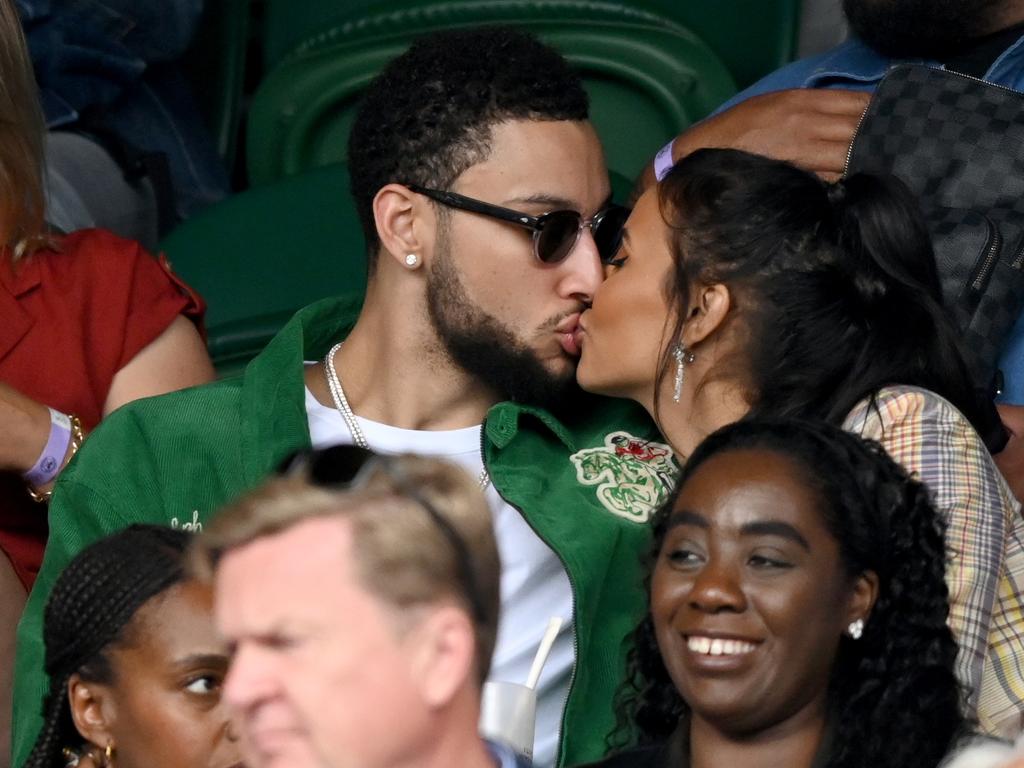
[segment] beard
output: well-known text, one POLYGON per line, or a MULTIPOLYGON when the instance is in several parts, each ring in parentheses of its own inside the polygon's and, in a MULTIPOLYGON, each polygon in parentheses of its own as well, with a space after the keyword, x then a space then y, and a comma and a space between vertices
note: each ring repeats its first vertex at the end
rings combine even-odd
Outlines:
POLYGON ((862 40, 883 55, 895 58, 927 58, 940 60, 957 51, 965 44, 993 30, 995 12, 1006 0, 843 0, 843 10, 853 32, 862 40))
POLYGON ((515 402, 540 406, 550 410, 559 410, 577 391, 574 369, 560 376, 547 369, 532 349, 519 340, 510 329, 470 300, 451 260, 447 243, 440 241, 427 277, 426 293, 430 320, 449 357, 463 370, 494 391, 515 402))

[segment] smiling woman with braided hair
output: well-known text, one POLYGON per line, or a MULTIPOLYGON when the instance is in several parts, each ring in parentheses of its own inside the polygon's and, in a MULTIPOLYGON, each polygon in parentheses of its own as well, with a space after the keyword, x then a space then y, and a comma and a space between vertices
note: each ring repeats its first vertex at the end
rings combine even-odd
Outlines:
POLYGON ((214 633, 211 589, 188 578, 184 564, 190 534, 157 526, 135 525, 99 541, 82 551, 59 577, 46 608, 44 630, 47 672, 52 685, 43 705, 45 724, 24 768, 62 768, 72 762, 82 768, 224 768, 240 765, 240 752, 221 699, 221 685, 229 664, 226 647, 214 633))

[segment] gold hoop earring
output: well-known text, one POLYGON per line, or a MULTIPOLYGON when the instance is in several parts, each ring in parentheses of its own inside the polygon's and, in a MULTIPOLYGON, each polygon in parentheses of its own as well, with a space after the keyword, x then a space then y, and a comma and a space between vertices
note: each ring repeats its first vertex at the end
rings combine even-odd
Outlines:
POLYGON ((113 759, 114 747, 112 742, 108 742, 104 751, 104 768, 110 768, 113 764, 113 759))

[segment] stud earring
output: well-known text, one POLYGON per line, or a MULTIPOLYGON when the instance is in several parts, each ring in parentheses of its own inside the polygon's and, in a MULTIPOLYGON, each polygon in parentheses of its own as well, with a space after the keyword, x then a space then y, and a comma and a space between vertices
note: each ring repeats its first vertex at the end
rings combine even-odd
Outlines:
POLYGON ((862 636, 864 628, 864 619, 857 619, 849 624, 847 631, 850 637, 855 640, 859 640, 862 636))
POLYGON ((405 263, 408 267, 412 268, 418 266, 419 262, 419 257, 416 253, 411 253, 405 256, 405 263))
POLYGON ((673 347, 671 353, 676 362, 676 368, 674 381, 673 402, 680 402, 685 371, 685 365, 694 362, 695 356, 679 343, 676 343, 673 347))

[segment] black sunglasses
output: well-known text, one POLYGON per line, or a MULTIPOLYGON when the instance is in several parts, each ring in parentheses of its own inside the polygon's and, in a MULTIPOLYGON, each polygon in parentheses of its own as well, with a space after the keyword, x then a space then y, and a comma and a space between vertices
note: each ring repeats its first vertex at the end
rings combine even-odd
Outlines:
POLYGON ((602 263, 612 264, 621 244, 623 228, 631 210, 613 203, 588 220, 578 212, 573 210, 558 210, 535 216, 470 198, 457 193, 427 188, 414 184, 407 184, 410 190, 452 208, 487 216, 532 230, 535 256, 544 264, 556 264, 566 259, 577 243, 584 227, 590 227, 602 263))
POLYGON ((486 622, 487 614, 474 572, 471 553, 463 538, 452 524, 430 501, 411 485, 401 469, 402 457, 382 455, 356 445, 338 445, 320 449, 299 450, 283 460, 276 471, 279 476, 305 475, 316 486, 334 489, 359 488, 372 467, 381 469, 393 483, 398 494, 412 500, 423 509, 449 542, 455 555, 458 574, 475 621, 481 625, 486 622))

